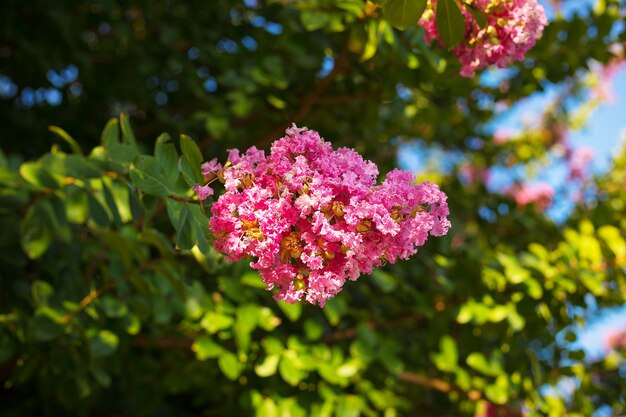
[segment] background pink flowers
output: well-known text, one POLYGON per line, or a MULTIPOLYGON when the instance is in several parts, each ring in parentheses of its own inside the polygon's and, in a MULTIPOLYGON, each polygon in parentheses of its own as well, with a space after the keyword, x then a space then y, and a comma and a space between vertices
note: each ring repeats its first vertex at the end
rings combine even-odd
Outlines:
MULTIPOLYGON (((473 77, 476 71, 492 65, 502 68, 508 66, 514 61, 522 60, 526 52, 533 47, 542 34, 544 28, 547 24, 547 19, 543 7, 535 0, 469 0, 466 7, 460 7, 466 22, 466 31, 464 41, 451 49, 462 64, 461 75, 465 77, 473 77), (485 17, 485 23, 479 23, 469 9, 485 17)), ((441 39, 435 25, 437 0, 429 0, 428 6, 419 23, 425 30, 426 41, 430 42, 434 39, 441 39)))

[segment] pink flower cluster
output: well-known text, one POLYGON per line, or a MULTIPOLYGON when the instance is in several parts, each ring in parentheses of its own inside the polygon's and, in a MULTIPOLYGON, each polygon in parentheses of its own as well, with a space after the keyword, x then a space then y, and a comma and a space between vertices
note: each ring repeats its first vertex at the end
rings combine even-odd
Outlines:
MULTIPOLYGON (((461 75, 465 77, 472 77, 476 71, 496 64, 500 69, 508 66, 514 61, 522 60, 526 52, 531 48, 541 36, 544 28, 547 24, 547 19, 543 7, 535 0, 464 0, 464 5, 461 9, 466 22, 466 31, 464 40, 452 50, 462 64, 461 75), (472 8, 477 13, 483 13, 486 18, 486 24, 482 28, 467 8, 472 8)), ((426 42, 430 42, 434 39, 440 39, 436 26, 436 10, 437 0, 429 0, 427 9, 418 23, 425 29, 426 42)))
POLYGON ((543 211, 552 204, 552 200, 555 192, 553 187, 549 184, 544 182, 540 182, 532 184, 526 184, 512 188, 509 192, 513 197, 518 205, 523 206, 530 204, 534 204, 535 208, 539 211, 543 211))
POLYGON ((250 265, 258 271, 269 289, 278 288, 275 298, 293 303, 301 299, 321 306, 341 290, 347 279, 355 280, 362 274, 370 274, 374 267, 411 257, 430 235, 443 236, 449 229, 447 196, 433 183, 414 184, 412 173, 395 169, 388 174, 382 184, 376 185, 378 171, 375 164, 365 160, 354 150, 343 148, 335 150, 314 131, 293 125, 283 138, 274 142, 269 155, 253 147, 242 155, 236 150, 229 151, 229 163, 220 171, 214 162, 205 174, 221 176, 225 184, 225 193, 213 204, 210 229, 214 235, 216 249, 235 261, 249 255, 255 259, 250 265))

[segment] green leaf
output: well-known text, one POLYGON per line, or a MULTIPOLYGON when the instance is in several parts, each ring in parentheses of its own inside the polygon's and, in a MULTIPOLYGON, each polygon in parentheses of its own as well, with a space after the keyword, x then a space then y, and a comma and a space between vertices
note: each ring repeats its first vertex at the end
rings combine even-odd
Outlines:
POLYGON ((136 140, 128 117, 126 114, 122 113, 119 118, 122 135, 123 142, 127 144, 134 149, 138 149, 137 148, 136 140))
POLYGON ((249 271, 242 275, 240 280, 242 284, 255 288, 264 289, 267 287, 258 273, 254 271, 249 271))
POLYGON ((279 373, 283 380, 292 386, 297 386, 300 381, 307 377, 308 372, 301 370, 298 365, 295 355, 298 354, 292 351, 286 351, 283 355, 280 361, 278 369, 279 369, 279 373))
POLYGON ((509 383, 506 375, 501 375, 496 378, 495 384, 490 385, 485 388, 485 394, 486 398, 495 404, 502 405, 507 403, 509 398, 508 391, 509 387, 509 383))
POLYGON ((112 145, 116 144, 120 144, 120 137, 119 122, 117 118, 111 118, 107 123, 104 128, 101 135, 101 142, 105 149, 109 150, 112 145))
POLYGON ((114 143, 107 149, 109 157, 111 160, 120 164, 126 165, 131 163, 135 157, 139 154, 136 148, 124 143, 114 143))
POLYGON ((487 23, 487 19, 485 13, 470 6, 467 6, 466 9, 467 10, 471 13, 479 27, 482 29, 486 28, 487 23))
POLYGON ((292 304, 284 301, 278 301, 278 305, 288 319, 293 322, 297 321, 300 316, 302 312, 302 303, 296 303, 292 304))
POLYGON ((489 362, 482 353, 477 352, 473 352, 467 357, 466 361, 469 366, 477 371, 490 376, 496 376, 503 371, 502 370, 499 364, 495 359, 489 362))
POLYGON ((379 24, 385 22, 372 21, 368 22, 367 29, 367 39, 361 56, 359 60, 363 62, 371 59, 375 55, 378 48, 379 32, 379 24))
POLYGON ((223 314, 211 311, 206 313, 200 323, 201 326, 210 333, 215 333, 221 330, 226 329, 231 327, 234 322, 233 317, 223 314))
POLYGON ((96 164, 95 162, 84 157, 76 155, 69 155, 65 158, 64 163, 67 175, 80 179, 95 178, 101 178, 104 173, 96 164))
POLYGON ((319 29, 327 25, 330 21, 330 17, 328 13, 323 11, 311 9, 304 9, 300 14, 300 19, 302 24, 307 31, 311 32, 319 29))
POLYGON ((118 336, 114 333, 108 330, 101 330, 91 337, 90 336, 89 342, 91 353, 93 357, 103 357, 111 355, 117 348, 119 341, 118 336))
POLYGON ((427 4, 427 0, 387 0, 383 5, 383 12, 386 20, 393 26, 399 29, 405 29, 411 26, 416 26, 425 9, 427 4))
POLYGON ((235 355, 231 352, 225 351, 219 356, 218 363, 219 368, 226 377, 231 380, 236 380, 244 369, 244 366, 235 355))
POLYGON ((55 339, 63 334, 63 328, 60 323, 62 316, 54 310, 48 307, 43 306, 38 308, 32 321, 33 339, 40 341, 49 341, 55 339))
POLYGON ((193 174, 192 178, 194 179, 195 183, 203 183, 203 178, 201 170, 201 165, 203 161, 203 158, 200 150, 196 143, 189 137, 185 135, 181 135, 180 139, 181 147, 182 152, 185 157, 189 163, 191 170, 193 174))
POLYGON ((55 189, 60 186, 60 182, 56 180, 48 170, 44 168, 40 162, 26 162, 20 166, 19 171, 20 174, 27 182, 40 188, 51 188, 55 189))
POLYGON ((103 184, 103 189, 104 197, 108 207, 113 219, 114 224, 118 227, 121 227, 122 222, 116 202, 112 193, 108 186, 105 184, 103 184))
POLYGON ((49 126, 48 129, 51 132, 57 135, 67 143, 74 154, 80 155, 84 154, 80 146, 75 139, 70 136, 66 131, 59 127, 55 126, 49 126))
POLYGON ((197 181, 196 174, 194 170, 192 165, 184 155, 179 158, 179 168, 186 183, 191 187, 196 184, 200 184, 202 183, 197 181))
POLYGON ((189 250, 195 245, 195 241, 193 233, 193 225, 190 219, 190 212, 189 208, 187 204, 183 204, 180 212, 177 230, 177 235, 176 246, 184 250, 189 250))
POLYGON ((371 276, 373 281, 380 289, 383 293, 387 293, 391 292, 396 289, 397 283, 397 279, 392 275, 386 272, 379 269, 375 269, 371 276))
POLYGON ((64 199, 66 214, 69 223, 82 224, 87 220, 88 212, 88 196, 84 189, 75 186, 71 186, 66 189, 65 198, 64 199))
POLYGON ((441 39, 448 48, 452 48, 460 43, 465 35, 466 28, 465 24, 465 20, 455 0, 438 0, 436 8, 436 27, 441 39))
POLYGON ((237 309, 236 318, 234 329, 235 340, 240 351, 247 351, 250 345, 251 337, 251 333, 256 327, 258 323, 259 307, 253 304, 245 304, 237 309))
POLYGON ((224 352, 224 348, 220 345, 214 342, 210 337, 206 336, 202 336, 193 342, 192 349, 195 353, 198 360, 203 361, 212 358, 217 358, 224 352))
POLYGON ((455 340, 449 336, 445 334, 440 340, 439 347, 440 345, 440 352, 432 355, 431 357, 436 367, 442 371, 450 372, 454 371, 457 366, 458 359, 458 355, 457 346, 455 340))
POLYGON ((166 134, 162 134, 157 139, 155 146, 155 156, 156 158, 165 182, 172 189, 179 175, 178 168, 178 161, 179 157, 175 146, 171 141, 170 136, 166 134))
POLYGON ((130 177, 134 184, 145 193, 159 197, 165 197, 171 194, 168 184, 166 184, 161 174, 157 159, 153 157, 145 155, 140 155, 132 162, 130 169, 130 177))
POLYGON ((54 289, 48 282, 40 280, 35 280, 31 286, 31 289, 33 300, 37 306, 48 305, 48 300, 54 293, 54 289))
POLYGON ((49 203, 44 202, 33 205, 22 220, 20 227, 20 241, 23 248, 29 258, 34 259, 38 258, 46 252, 52 242, 54 227, 53 210, 49 203))
POLYGON ((99 201, 91 194, 88 195, 89 215, 90 217, 95 223, 104 228, 110 227, 110 220, 109 215, 99 201))
POLYGON ((122 318, 128 314, 128 308, 126 304, 121 302, 114 297, 110 296, 106 296, 102 298, 102 306, 105 313, 107 317, 112 318, 122 318))
POLYGON ((266 357, 263 362, 255 366, 255 373, 260 377, 268 377, 273 375, 277 372, 278 364, 280 359, 280 355, 274 354, 266 357))
POLYGON ((110 386, 112 378, 111 377, 104 369, 100 368, 93 368, 92 367, 91 372, 98 384, 105 388, 107 388, 110 386))

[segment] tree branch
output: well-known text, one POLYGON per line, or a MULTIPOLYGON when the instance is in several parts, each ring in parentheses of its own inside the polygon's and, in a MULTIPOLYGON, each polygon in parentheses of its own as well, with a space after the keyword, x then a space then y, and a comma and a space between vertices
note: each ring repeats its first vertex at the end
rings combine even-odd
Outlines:
POLYGON ((456 392, 465 396, 472 401, 476 401, 482 398, 482 395, 479 391, 472 389, 466 391, 441 379, 435 378, 430 378, 406 371, 402 371, 397 375, 400 380, 416 385, 421 386, 445 393, 456 392))
POLYGON ((311 92, 300 102, 300 106, 297 111, 284 122, 259 138, 254 143, 255 146, 260 147, 270 141, 282 136, 285 130, 287 124, 299 122, 307 116, 315 104, 319 102, 323 93, 327 90, 336 77, 348 69, 348 52, 347 42, 342 46, 333 68, 327 76, 319 80, 311 92))
POLYGON ((152 269, 163 261, 163 258, 157 258, 143 263, 127 271, 115 280, 111 281, 100 288, 96 290, 93 290, 79 302, 79 310, 68 314, 62 318, 64 323, 69 323, 76 315, 82 311, 96 299, 115 288, 119 283, 130 278, 137 273, 146 269, 152 269))

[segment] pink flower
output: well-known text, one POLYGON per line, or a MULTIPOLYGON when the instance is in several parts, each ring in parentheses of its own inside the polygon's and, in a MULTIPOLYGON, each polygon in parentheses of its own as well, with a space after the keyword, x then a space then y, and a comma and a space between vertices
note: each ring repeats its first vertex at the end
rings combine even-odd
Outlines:
POLYGON ((586 146, 581 146, 583 147, 576 148, 571 154, 568 161, 569 165, 569 178, 573 180, 578 179, 584 179, 586 175, 589 163, 593 160, 594 152, 591 148, 586 146))
POLYGON ((604 345, 607 350, 620 349, 626 349, 626 328, 621 330, 612 330, 608 331, 604 337, 604 345))
POLYGON ((222 169, 222 165, 217 161, 217 157, 211 160, 211 161, 203 163, 201 166, 202 173, 205 178, 212 176, 210 175, 216 173, 222 169))
POLYGON ((543 182, 539 182, 534 184, 527 184, 513 188, 509 192, 514 198, 519 206, 524 206, 530 204, 534 204, 536 209, 539 211, 543 211, 552 204, 552 200, 554 196, 554 189, 550 184, 543 182))
POLYGON ((197 194, 199 200, 204 200, 210 196, 213 195, 214 191, 208 184, 203 186, 197 184, 192 187, 193 191, 197 194))
POLYGON ((512 139, 513 135, 509 132, 503 129, 498 129, 493 135, 493 140, 495 144, 501 145, 508 142, 512 139))
MULTIPOLYGON (((474 0, 467 6, 460 7, 466 21, 466 31, 464 40, 452 50, 462 64, 461 75, 465 77, 473 77, 476 71, 494 65, 503 68, 508 66, 514 61, 522 60, 526 52, 531 48, 541 36, 544 28, 547 24, 547 19, 543 7, 535 0, 474 0), (486 24, 482 29, 473 16, 466 8, 471 7, 486 16, 486 24)), ((437 0, 429 0, 427 9, 418 23, 425 29, 426 42, 430 42, 434 39, 440 39, 435 22, 437 0)))
POLYGON ((396 169, 388 174, 382 184, 376 186, 377 166, 347 147, 335 150, 315 132, 293 125, 283 138, 273 143, 269 156, 253 147, 241 156, 237 150, 230 151, 229 160, 232 164, 222 170, 226 190, 213 205, 210 228, 215 237, 215 248, 233 260, 252 256, 251 266, 258 270, 268 289, 276 288, 275 298, 293 303, 302 299, 321 306, 341 290, 347 279, 354 280, 363 274, 368 274, 377 266, 414 255, 430 236, 443 236, 449 229, 447 197, 434 183, 413 184, 413 174, 396 169))

